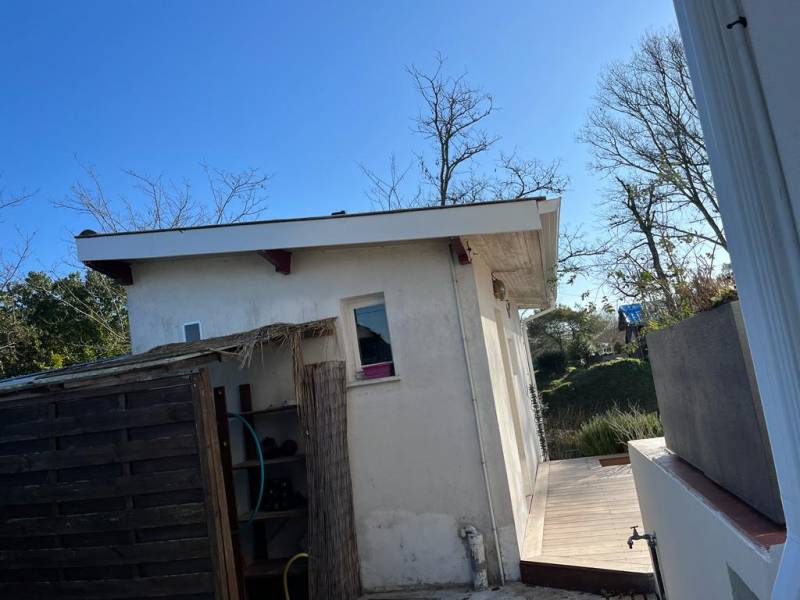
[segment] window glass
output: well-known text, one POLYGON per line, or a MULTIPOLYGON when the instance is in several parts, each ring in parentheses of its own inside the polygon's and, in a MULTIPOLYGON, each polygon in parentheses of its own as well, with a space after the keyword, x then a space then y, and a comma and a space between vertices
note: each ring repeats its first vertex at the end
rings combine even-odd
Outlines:
POLYGON ((385 304, 381 303, 362 307, 354 309, 357 336, 360 359, 362 366, 393 361, 385 304))
POLYGON ((193 323, 188 323, 184 325, 185 342, 190 342, 197 341, 201 339, 200 323, 197 322, 193 323))

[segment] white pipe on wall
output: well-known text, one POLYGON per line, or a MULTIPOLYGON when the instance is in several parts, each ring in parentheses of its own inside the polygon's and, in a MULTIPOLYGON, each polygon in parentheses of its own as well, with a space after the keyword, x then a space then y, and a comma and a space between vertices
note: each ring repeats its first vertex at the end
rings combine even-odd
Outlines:
POLYGON ((457 314, 469 383, 477 434, 482 469, 494 543, 497 556, 501 585, 505 584, 505 576, 502 555, 497 527, 485 454, 485 450, 478 404, 465 329, 463 320, 463 316, 456 272, 454 264, 455 258, 451 248, 449 260, 452 284, 456 302, 457 314))

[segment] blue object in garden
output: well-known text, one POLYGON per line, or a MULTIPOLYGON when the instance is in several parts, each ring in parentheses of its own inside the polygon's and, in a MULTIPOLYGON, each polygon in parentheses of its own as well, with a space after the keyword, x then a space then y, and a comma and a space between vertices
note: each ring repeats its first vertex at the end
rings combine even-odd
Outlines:
POLYGON ((642 308, 640 303, 634 303, 636 304, 622 305, 618 308, 619 315, 621 320, 624 319, 625 324, 631 326, 642 326, 642 308))

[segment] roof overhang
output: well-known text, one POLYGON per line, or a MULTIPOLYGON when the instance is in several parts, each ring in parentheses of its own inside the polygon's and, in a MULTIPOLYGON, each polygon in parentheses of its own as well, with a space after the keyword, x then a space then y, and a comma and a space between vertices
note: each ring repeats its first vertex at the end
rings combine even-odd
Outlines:
POLYGON ((466 205, 298 219, 268 221, 178 229, 106 234, 82 234, 76 238, 79 260, 86 262, 111 261, 126 261, 222 254, 383 243, 541 229, 540 204, 552 203, 541 198, 466 205))
POLYGON ((434 239, 451 239, 459 249, 459 261, 469 261, 465 247, 479 253, 497 278, 506 284, 509 300, 525 307, 547 308, 555 303, 554 281, 557 256, 560 199, 533 198, 529 199, 368 213, 195 227, 190 228, 106 234, 84 233, 76 237, 79 258, 89 267, 104 273, 126 285, 134 283, 130 264, 142 261, 247 253, 257 253, 275 266, 276 271, 286 274, 291 273, 291 251, 302 249, 385 244, 434 239))
POLYGON ((560 207, 560 199, 542 201, 538 206, 540 223, 540 228, 518 231, 466 236, 466 242, 473 254, 480 256, 492 272, 492 276, 504 283, 508 299, 523 308, 547 309, 555 305, 557 288, 555 279, 558 256, 558 238, 560 207))

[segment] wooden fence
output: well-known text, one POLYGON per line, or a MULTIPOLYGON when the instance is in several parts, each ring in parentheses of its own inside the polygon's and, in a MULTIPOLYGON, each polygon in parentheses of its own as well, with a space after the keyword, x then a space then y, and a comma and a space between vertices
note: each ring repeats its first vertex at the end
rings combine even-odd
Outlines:
POLYGON ((227 521, 216 436, 213 432, 213 404, 205 370, 194 374, 83 389, 0 401, 0 598, 8 600, 146 598, 164 597, 182 600, 238 599, 237 583, 230 580, 230 534, 223 531, 227 521))

